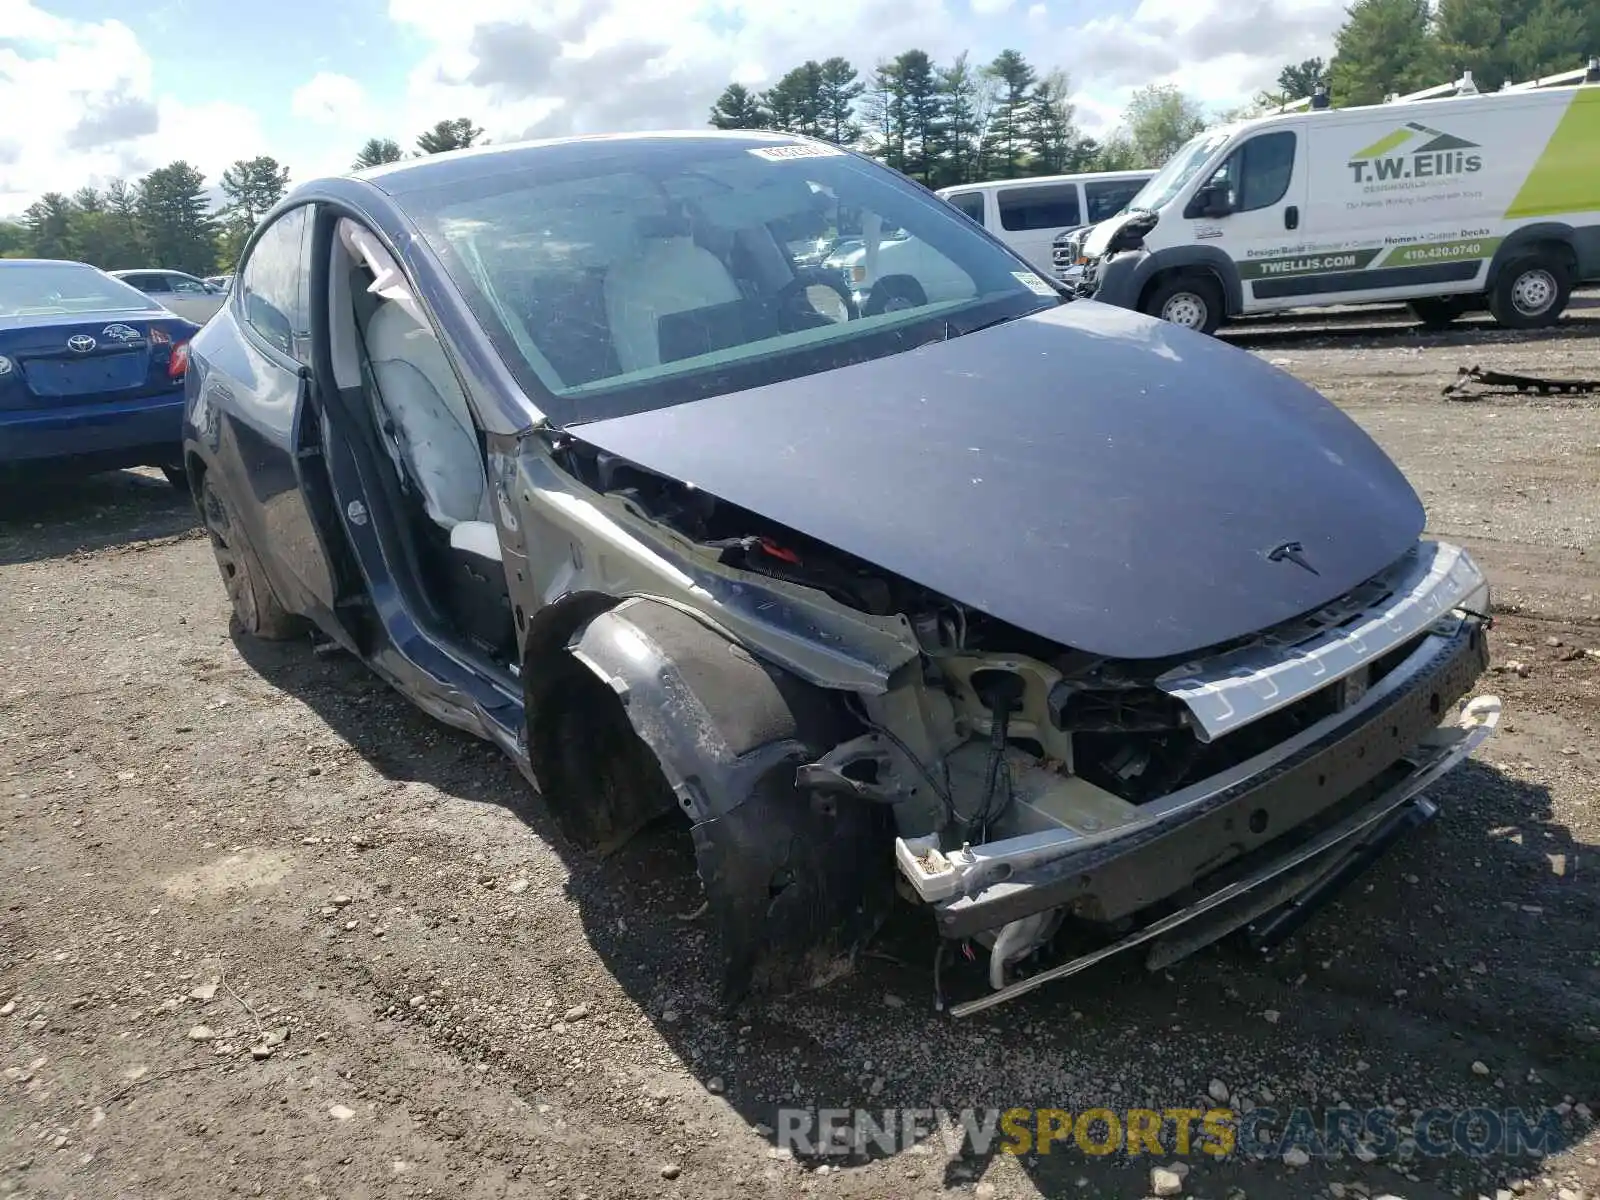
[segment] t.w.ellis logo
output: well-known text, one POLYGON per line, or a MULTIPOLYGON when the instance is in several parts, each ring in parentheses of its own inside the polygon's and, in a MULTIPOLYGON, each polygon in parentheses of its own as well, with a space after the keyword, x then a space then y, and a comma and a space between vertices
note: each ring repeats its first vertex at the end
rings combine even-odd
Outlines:
POLYGON ((1472 173, 1481 169, 1482 161, 1478 144, 1415 122, 1407 124, 1350 157, 1349 163, 1356 185, 1430 179, 1472 173))

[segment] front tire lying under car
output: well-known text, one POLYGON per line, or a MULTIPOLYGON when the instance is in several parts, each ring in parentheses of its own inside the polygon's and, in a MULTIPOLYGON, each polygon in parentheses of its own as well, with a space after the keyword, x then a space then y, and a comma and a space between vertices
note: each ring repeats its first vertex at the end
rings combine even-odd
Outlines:
POLYGON ((723 1001, 731 1006, 754 995, 771 995, 818 986, 837 976, 882 922, 893 901, 892 824, 886 807, 846 797, 809 795, 796 786, 796 769, 838 742, 845 719, 831 697, 773 668, 676 608, 639 600, 602 614, 575 636, 570 649, 548 668, 530 698, 529 755, 542 796, 565 837, 581 847, 608 853, 669 810, 686 815, 721 963, 723 1001))

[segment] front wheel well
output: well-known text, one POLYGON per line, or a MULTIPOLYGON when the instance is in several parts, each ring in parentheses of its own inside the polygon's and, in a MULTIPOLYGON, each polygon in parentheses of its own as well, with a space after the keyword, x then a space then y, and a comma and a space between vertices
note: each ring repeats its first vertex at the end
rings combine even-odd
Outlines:
POLYGON ((1176 279, 1190 278, 1203 280, 1215 286, 1222 295, 1226 305, 1228 292, 1224 281, 1216 271, 1209 267, 1201 265, 1186 265, 1160 269, 1152 274, 1141 290, 1139 300, 1141 311, 1156 289, 1176 279))

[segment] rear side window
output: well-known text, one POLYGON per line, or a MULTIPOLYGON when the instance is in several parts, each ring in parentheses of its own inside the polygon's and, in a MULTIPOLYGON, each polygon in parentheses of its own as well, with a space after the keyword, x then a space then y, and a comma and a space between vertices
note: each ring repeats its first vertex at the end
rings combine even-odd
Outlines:
POLYGON ((245 321, 265 340, 285 354, 309 365, 311 207, 305 205, 286 211, 261 233, 239 273, 239 291, 245 321))
POLYGON ((1137 195, 1144 185, 1144 180, 1134 179, 1123 181, 1091 182, 1084 184, 1088 223, 1098 223, 1116 215, 1137 195))
POLYGON ((1291 181, 1296 150, 1296 134, 1291 131, 1280 131, 1260 135, 1245 143, 1237 153, 1241 164, 1239 168, 1235 211, 1242 212, 1270 207, 1281 201, 1287 192, 1291 181))
POLYGON ((997 196, 1001 226, 1005 231, 1021 231, 1058 228, 1081 224, 1077 184, 1056 184, 1001 190, 997 196))
POLYGON ((140 273, 121 276, 123 282, 145 293, 150 293, 162 290, 161 285, 162 281, 160 276, 140 273))
POLYGON ((985 215, 984 198, 982 192, 970 192, 950 195, 947 201, 969 218, 981 225, 985 222, 985 215))

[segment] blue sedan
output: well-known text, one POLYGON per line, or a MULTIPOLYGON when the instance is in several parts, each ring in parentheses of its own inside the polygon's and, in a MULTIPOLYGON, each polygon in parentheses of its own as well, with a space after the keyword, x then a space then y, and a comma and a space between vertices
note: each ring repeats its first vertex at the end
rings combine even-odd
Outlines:
POLYGON ((135 289, 84 263, 52 260, 0 260, 0 467, 64 466, 92 472, 144 465, 162 468, 176 484, 181 483, 181 425, 189 340, 201 327, 158 306, 135 289))

